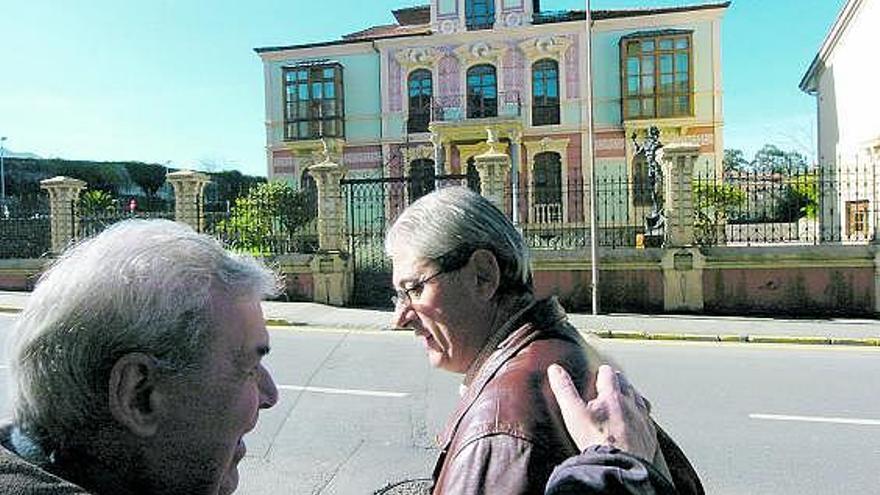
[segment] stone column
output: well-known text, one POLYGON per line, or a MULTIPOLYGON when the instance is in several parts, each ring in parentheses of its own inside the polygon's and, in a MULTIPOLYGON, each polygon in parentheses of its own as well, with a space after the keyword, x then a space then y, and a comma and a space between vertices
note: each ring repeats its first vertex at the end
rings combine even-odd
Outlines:
POLYGON ((519 213, 519 170, 521 163, 520 150, 521 146, 522 132, 515 131, 510 134, 511 165, 510 174, 512 201, 511 202, 511 217, 512 223, 516 226, 520 224, 519 213))
POLYGON ((198 232, 204 232, 204 199, 203 194, 205 186, 211 181, 206 174, 189 170, 182 170, 166 174, 166 180, 173 186, 175 197, 175 221, 188 225, 198 232))
POLYGON ((672 144, 663 148, 663 174, 664 208, 666 227, 665 245, 671 247, 691 246, 695 245, 694 228, 695 217, 692 194, 692 186, 694 166, 699 153, 699 146, 687 144, 676 145, 672 144))
POLYGON ((875 246, 874 261, 874 287, 875 292, 874 301, 874 310, 875 316, 880 316, 880 246, 875 246))
POLYGON ((80 192, 87 187, 84 181, 63 176, 58 176, 40 181, 41 189, 48 191, 50 203, 51 253, 60 254, 77 236, 79 226, 78 199, 80 192))
POLYGON ((507 180, 507 174, 511 166, 511 158, 506 154, 499 152, 495 147, 496 142, 493 133, 489 131, 489 139, 486 141, 489 146, 489 150, 482 154, 474 157, 474 163, 480 177, 481 185, 481 194, 485 197, 503 212, 506 210, 504 193, 507 180))
POLYGON ((695 244, 694 227, 695 218, 692 195, 692 186, 694 165, 699 154, 699 146, 687 144, 672 144, 663 148, 663 180, 664 210, 666 226, 663 258, 661 262, 664 278, 664 310, 669 311, 680 311, 697 312, 702 311, 704 306, 703 283, 703 270, 706 264, 705 257, 695 244))
POLYGON ((319 242, 319 251, 314 257, 311 264, 314 286, 314 302, 340 306, 349 303, 353 290, 353 264, 346 250, 345 202, 340 183, 346 172, 344 167, 325 158, 325 162, 308 167, 308 172, 315 180, 318 193, 318 216, 317 223, 319 242))

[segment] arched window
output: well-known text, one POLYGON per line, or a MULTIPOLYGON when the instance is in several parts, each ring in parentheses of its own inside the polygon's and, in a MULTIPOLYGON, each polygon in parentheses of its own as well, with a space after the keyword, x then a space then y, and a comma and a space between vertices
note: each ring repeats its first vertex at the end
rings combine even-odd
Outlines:
POLYGON ((466 26, 468 30, 492 29, 495 21, 495 0, 466 0, 465 7, 466 26))
POLYGON ((430 119, 430 113, 432 94, 432 75, 430 71, 425 69, 419 69, 414 71, 409 75, 408 82, 409 107, 407 128, 409 133, 427 132, 430 119))
POLYGON ((559 154, 554 152, 542 152, 535 156, 533 184, 534 189, 533 196, 534 220, 538 223, 560 222, 562 218, 562 180, 561 159, 559 154))
POLYGON ((306 170, 304 170, 301 179, 301 189, 305 195, 306 206, 306 210, 310 218, 314 218, 317 217, 318 200, 317 193, 317 186, 314 177, 306 170))
POLYGON ((477 169, 475 165, 475 159, 471 156, 467 161, 466 175, 467 185, 468 188, 478 193, 481 193, 481 180, 477 169))
POLYGON ((467 114, 468 118, 475 118, 496 117, 498 113, 498 101, 496 72, 495 67, 488 65, 478 65, 468 69, 466 81, 467 83, 467 114))
POLYGON ((410 162, 408 189, 410 201, 414 201, 422 196, 433 191, 435 187, 434 181, 435 181, 434 161, 430 159, 417 159, 410 162))
POLYGON ((556 124, 560 123, 559 73, 558 62, 551 59, 543 59, 534 63, 532 67, 532 120, 534 126, 556 124))

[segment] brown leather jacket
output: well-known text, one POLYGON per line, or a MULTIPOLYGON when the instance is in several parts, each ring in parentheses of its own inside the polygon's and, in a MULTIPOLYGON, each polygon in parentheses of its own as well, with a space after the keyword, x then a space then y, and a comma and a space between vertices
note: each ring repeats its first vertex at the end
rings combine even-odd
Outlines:
MULTIPOLYGON (((515 323, 513 332, 503 340, 481 366, 465 391, 439 440, 441 452, 434 469, 434 495, 505 494, 543 494, 547 482, 555 466, 580 453, 567 432, 560 412, 546 378, 546 369, 552 363, 562 364, 573 376, 593 376, 600 362, 599 356, 567 321, 564 311, 554 299, 538 302, 515 323)), ((684 456, 666 435, 662 434, 661 449, 670 449, 673 459, 667 459, 674 482, 682 493, 702 494, 698 477, 684 456)))

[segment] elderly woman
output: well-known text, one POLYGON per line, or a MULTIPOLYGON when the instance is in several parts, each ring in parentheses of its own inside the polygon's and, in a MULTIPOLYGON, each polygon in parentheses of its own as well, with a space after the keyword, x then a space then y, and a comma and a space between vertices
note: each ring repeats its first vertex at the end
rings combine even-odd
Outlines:
MULTIPOLYGON (((396 291, 394 325, 411 329, 422 340, 432 366, 463 375, 460 401, 441 436, 441 451, 433 474, 435 495, 492 493, 515 494, 542 493, 554 466, 580 451, 566 432, 564 422, 547 381, 546 369, 555 362, 561 365, 573 376, 595 376, 601 359, 569 323, 562 308, 555 299, 535 299, 528 250, 523 239, 506 216, 483 197, 464 188, 445 188, 422 197, 403 212, 388 232, 385 247, 393 262, 393 283, 396 291)), ((703 493, 696 474, 676 446, 659 430, 657 439, 672 468, 672 480, 681 493, 703 493)), ((595 379, 586 385, 586 397, 595 397, 595 379)))

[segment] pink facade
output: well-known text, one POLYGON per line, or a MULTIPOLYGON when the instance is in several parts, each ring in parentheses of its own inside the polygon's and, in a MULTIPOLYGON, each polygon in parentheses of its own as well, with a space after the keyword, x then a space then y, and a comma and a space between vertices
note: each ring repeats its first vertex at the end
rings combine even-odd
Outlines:
POLYGON ((394 56, 395 52, 388 52, 388 62, 389 82, 388 86, 389 90, 389 110, 393 112, 398 112, 402 110, 402 90, 405 83, 400 65, 394 56))
POLYGON ((371 145, 367 146, 346 146, 344 149, 344 156, 343 161, 346 167, 350 170, 366 170, 381 169, 382 163, 381 146, 377 145, 371 145))
POLYGON ((571 36, 573 42, 566 52, 564 60, 566 71, 566 90, 568 98, 580 98, 581 87, 580 78, 580 52, 579 48, 580 36, 571 36))

